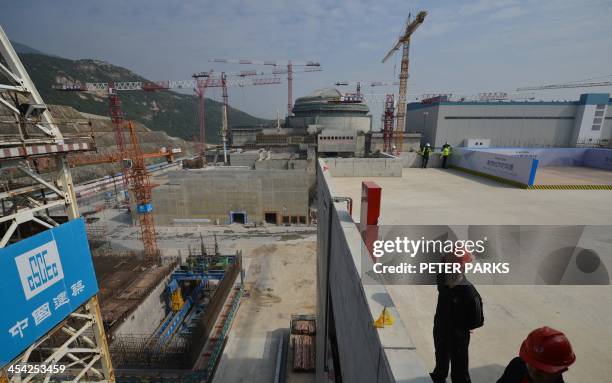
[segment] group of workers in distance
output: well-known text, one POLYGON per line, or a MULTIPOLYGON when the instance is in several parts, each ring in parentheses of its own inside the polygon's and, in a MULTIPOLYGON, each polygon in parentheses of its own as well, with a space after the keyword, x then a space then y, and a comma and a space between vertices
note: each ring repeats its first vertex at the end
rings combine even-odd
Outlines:
MULTIPOLYGON (((435 368, 430 374, 433 383, 445 383, 450 367, 451 383, 470 383, 468 350, 471 332, 484 325, 483 301, 477 290, 464 274, 465 264, 472 261, 472 255, 464 251, 458 252, 456 248, 454 252, 443 256, 443 262, 460 264, 460 272, 437 274, 438 298, 434 320, 433 334, 435 353, 435 368)), ((576 359, 569 340, 562 332, 548 327, 541 327, 530 332, 522 343, 517 356, 510 361, 497 383, 563 383, 563 374, 576 359)))
MULTIPOLYGON (((421 168, 426 168, 429 160, 430 155, 433 151, 432 147, 431 147, 430 143, 426 143, 419 153, 422 157, 421 168)), ((447 168, 448 164, 448 160, 452 152, 452 147, 447 141, 442 147, 441 152, 442 164, 442 168, 447 168)))

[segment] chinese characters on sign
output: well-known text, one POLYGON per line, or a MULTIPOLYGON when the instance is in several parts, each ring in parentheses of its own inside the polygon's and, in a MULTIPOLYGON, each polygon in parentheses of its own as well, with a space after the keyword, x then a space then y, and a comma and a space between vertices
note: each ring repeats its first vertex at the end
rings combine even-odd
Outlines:
POLYGON ((4 310, 0 316, 0 366, 8 363, 46 334, 98 292, 98 288, 84 225, 83 219, 76 219, 42 232, 0 249, 0 269, 2 273, 0 293, 0 299, 9 310, 4 310))
MULTIPOLYGON (((49 302, 42 305, 32 312, 32 317, 36 326, 37 326, 52 315, 52 314, 49 302)), ((28 326, 28 318, 26 318, 21 321, 19 321, 12 327, 8 330, 12 337, 19 336, 23 339, 23 332, 28 326)), ((53 308, 56 310, 70 302, 70 301, 65 290, 53 298, 53 308)), ((72 296, 76 296, 80 294, 86 289, 82 279, 71 285, 72 296)))
POLYGON ((509 163, 500 162, 500 161, 487 160, 487 165, 493 167, 504 169, 512 171, 514 167, 514 165, 509 163))
POLYGON ((82 280, 79 280, 79 281, 72 285, 71 286, 72 292, 72 296, 74 297, 80 294, 84 291, 85 287, 82 280))
POLYGON ((9 333, 14 337, 18 335, 22 338, 23 338, 23 330, 25 330, 28 326, 28 318, 26 318, 21 321, 18 321, 14 326, 9 329, 9 333))
POLYGON ((36 326, 37 326, 43 321, 47 318, 51 316, 51 313, 49 304, 48 302, 42 305, 32 312, 32 316, 34 319, 36 326))
POLYGON ((63 291, 54 298, 53 297, 54 306, 55 310, 64 305, 69 303, 71 301, 67 298, 67 294, 66 291, 63 291))

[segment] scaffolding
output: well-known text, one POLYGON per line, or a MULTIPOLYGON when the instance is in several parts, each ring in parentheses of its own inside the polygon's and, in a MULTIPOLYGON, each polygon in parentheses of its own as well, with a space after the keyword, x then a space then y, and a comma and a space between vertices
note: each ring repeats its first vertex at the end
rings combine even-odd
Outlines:
POLYGON ((393 148, 392 146, 394 127, 393 128, 394 120, 394 94, 387 94, 386 97, 384 112, 383 117, 383 137, 384 143, 383 148, 383 152, 391 153, 393 148))
MULTIPOLYGON (((0 171, 2 175, 0 198, 2 213, 0 217, 0 249, 40 232, 58 226, 63 221, 80 217, 72 179, 65 155, 92 150, 94 145, 90 137, 66 136, 61 133, 6 35, 0 26, 0 109, 2 113, 0 124, 0 171), (42 172, 41 162, 54 164, 54 168, 46 173, 42 172)), ((29 374, 17 371, 10 379, 15 382, 62 380, 100 382, 115 382, 97 296, 94 296, 66 318, 52 330, 32 344, 14 360, 0 369, 0 381, 9 377, 7 367, 16 364, 52 364, 68 366, 61 376, 56 374, 29 374)))

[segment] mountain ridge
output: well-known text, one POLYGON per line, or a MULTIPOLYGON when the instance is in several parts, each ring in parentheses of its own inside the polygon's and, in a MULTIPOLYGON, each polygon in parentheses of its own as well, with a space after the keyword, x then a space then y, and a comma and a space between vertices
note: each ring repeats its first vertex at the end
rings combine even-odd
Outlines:
MULTIPOLYGON (((105 93, 66 92, 54 90, 53 86, 77 82, 140 81, 150 81, 130 70, 101 60, 91 59, 82 59, 74 60, 42 53, 34 53, 30 51, 40 51, 17 42, 18 53, 29 74, 46 103, 73 107, 81 112, 107 116, 110 111, 105 93), (24 50, 31 53, 23 53, 24 50)), ((124 117, 141 123, 155 131, 163 131, 172 136, 196 142, 199 136, 198 107, 198 100, 196 96, 164 90, 155 92, 133 91, 120 92, 124 117)), ((212 144, 220 143, 219 128, 221 124, 221 103, 207 98, 205 102, 206 114, 206 142, 212 144)), ((228 110, 228 123, 230 128, 242 125, 268 125, 270 121, 253 116, 230 106, 228 110)))

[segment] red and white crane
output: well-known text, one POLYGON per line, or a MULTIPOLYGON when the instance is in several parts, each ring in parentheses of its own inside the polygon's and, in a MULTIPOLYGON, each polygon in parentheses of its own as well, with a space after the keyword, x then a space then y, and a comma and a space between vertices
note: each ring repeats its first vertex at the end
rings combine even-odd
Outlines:
POLYGON ((301 72, 312 72, 321 71, 320 67, 320 63, 312 61, 300 62, 294 62, 291 60, 286 61, 266 60, 231 59, 212 59, 211 62, 220 63, 255 65, 264 65, 278 67, 287 67, 282 69, 275 69, 271 74, 287 74, 288 88, 288 92, 287 115, 290 116, 292 112, 292 90, 293 74, 297 72, 292 68, 295 66, 302 66, 307 67, 301 72))
MULTIPOLYGON (((117 148, 120 153, 125 152, 125 147, 122 128, 123 120, 120 100, 116 93, 118 91, 141 91, 150 92, 175 89, 194 89, 199 100, 198 115, 200 136, 198 146, 200 156, 205 149, 205 89, 214 87, 223 88, 238 86, 238 87, 281 84, 281 80, 278 76, 260 77, 250 77, 261 75, 252 71, 235 72, 228 75, 238 77, 228 79, 226 74, 221 72, 219 77, 213 77, 213 70, 194 74, 192 79, 182 80, 138 81, 99 83, 77 82, 58 85, 53 88, 62 91, 108 92, 111 119, 115 128, 117 148)), ((224 131, 222 126, 221 131, 224 143, 228 142, 228 127, 224 131)), ((227 95, 227 89, 223 92, 227 95)))
MULTIPOLYGON (((131 147, 127 147, 124 137, 124 118, 118 91, 154 91, 174 89, 195 89, 201 86, 200 82, 205 82, 207 87, 222 87, 224 100, 222 132, 225 163, 227 163, 227 137, 228 133, 227 122, 227 86, 236 86, 274 84, 280 84, 280 78, 264 79, 245 79, 227 80, 225 73, 221 73, 221 78, 208 78, 204 80, 197 78, 189 80, 145 82, 140 81, 132 82, 82 83, 64 84, 53 88, 62 91, 78 92, 82 91, 107 92, 110 106, 110 116, 114 127, 117 147, 117 158, 122 159, 121 163, 124 175, 123 180, 126 191, 131 189, 136 197, 136 204, 138 212, 145 255, 152 257, 157 256, 158 252, 154 222, 152 214, 151 193, 152 186, 149 180, 149 175, 144 163, 144 157, 140 149, 132 124, 128 123, 131 140, 131 147), (122 161, 126 158, 130 161, 122 161)), ((200 146, 203 146, 203 133, 201 129, 200 146)), ((201 115, 203 119, 203 109, 201 115)))

